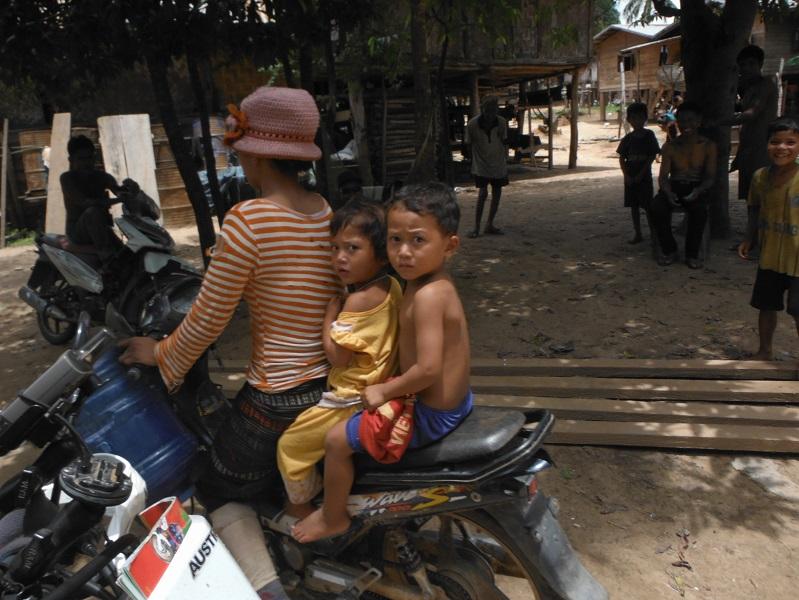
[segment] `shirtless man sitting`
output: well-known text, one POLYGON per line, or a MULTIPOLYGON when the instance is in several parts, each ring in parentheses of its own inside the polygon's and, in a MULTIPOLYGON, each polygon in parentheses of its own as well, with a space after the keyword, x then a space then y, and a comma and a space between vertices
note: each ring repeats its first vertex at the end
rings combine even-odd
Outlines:
POLYGON ((715 143, 698 133, 702 117, 701 107, 695 103, 685 102, 677 110, 677 121, 681 133, 677 138, 666 142, 662 149, 662 161, 658 181, 660 189, 653 202, 652 219, 661 250, 657 263, 663 266, 672 264, 677 257, 677 245, 671 229, 671 217, 675 208, 681 208, 686 212, 687 224, 685 256, 686 264, 693 269, 701 268, 702 264, 698 256, 704 230, 708 216, 708 202, 706 192, 713 186, 716 172, 717 151, 715 143))

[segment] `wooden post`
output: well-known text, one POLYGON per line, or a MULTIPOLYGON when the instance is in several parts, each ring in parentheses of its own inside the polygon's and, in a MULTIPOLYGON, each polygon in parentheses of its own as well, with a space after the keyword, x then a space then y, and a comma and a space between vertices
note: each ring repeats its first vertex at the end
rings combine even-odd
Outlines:
POLYGON ((578 89, 578 71, 576 68, 572 73, 571 104, 570 131, 570 145, 568 169, 575 169, 577 165, 578 137, 579 100, 578 89))
POLYGON ((606 111, 607 107, 607 92, 599 91, 600 103, 600 120, 604 123, 607 119, 607 115, 606 111))
POLYGON ((546 81, 547 86, 548 106, 548 169, 553 169, 553 140, 555 125, 553 118, 553 104, 550 84, 550 80, 548 77, 546 81))
POLYGON ((621 138, 621 133, 623 121, 623 114, 625 107, 626 100, 625 79, 624 62, 622 57, 619 64, 620 72, 621 84, 618 115, 618 133, 617 137, 621 138))
POLYGON ((348 80, 348 92, 353 128, 353 133, 358 155, 358 166, 363 185, 368 186, 374 185, 371 164, 371 158, 368 144, 366 120, 364 107, 363 88, 360 79, 348 80))
POLYGON ((782 80, 782 75, 784 67, 785 61, 784 57, 780 59, 779 68, 776 77, 776 81, 778 88, 777 117, 781 117, 784 112, 784 108, 783 104, 784 100, 784 84, 782 80))
POLYGON ((470 73, 469 77, 470 81, 470 118, 477 117, 480 113, 480 105, 479 82, 479 78, 477 73, 470 73))
POLYGON ((69 169, 67 146, 71 133, 71 113, 58 113, 54 115, 50 143, 50 167, 48 180, 46 210, 45 215, 45 230, 49 233, 62 234, 66 233, 66 214, 60 180, 61 174, 69 169))
POLYGON ((6 238, 6 227, 7 221, 6 208, 7 176, 9 160, 8 137, 9 122, 7 118, 3 120, 2 145, 2 162, 0 165, 0 249, 5 248, 6 238))

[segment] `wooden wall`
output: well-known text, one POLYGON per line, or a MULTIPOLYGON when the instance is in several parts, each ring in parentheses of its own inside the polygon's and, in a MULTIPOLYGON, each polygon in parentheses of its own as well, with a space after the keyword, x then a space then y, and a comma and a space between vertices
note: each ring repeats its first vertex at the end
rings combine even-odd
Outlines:
MULTIPOLYGON (((765 24, 765 33, 762 37, 753 35, 752 42, 764 48, 765 58, 762 74, 767 75, 773 75, 778 72, 780 60, 783 57, 786 61, 799 53, 799 49, 794 50, 792 42, 793 32, 799 24, 790 18, 779 22, 769 22, 765 24)), ((784 74, 792 74, 799 73, 799 66, 785 66, 783 70, 784 74)))
MULTIPOLYGON (((614 31, 611 35, 597 44, 595 48, 595 53, 598 64, 597 84, 600 92, 613 91, 619 91, 621 83, 620 74, 618 70, 619 56, 619 50, 649 41, 649 36, 623 31, 614 31)), ((627 85, 634 80, 629 70, 625 75, 627 85)))
POLYGON ((655 89, 659 87, 658 75, 661 46, 665 45, 668 50, 668 59, 667 64, 674 64, 680 62, 680 55, 681 51, 679 38, 677 39, 665 40, 661 43, 650 45, 635 51, 635 68, 626 73, 626 86, 628 91, 636 89, 644 90, 649 89, 655 89))
MULTIPOLYGON (((625 72, 625 85, 628 93, 637 90, 657 89, 659 87, 658 74, 661 48, 664 44, 668 50, 668 59, 667 64, 674 64, 680 61, 681 49, 680 38, 664 40, 660 43, 651 44, 633 52, 635 59, 633 69, 625 72)), ((619 50, 638 44, 621 44, 621 40, 628 39, 632 36, 623 32, 619 32, 605 40, 606 44, 597 45, 597 56, 599 63, 599 79, 598 84, 600 92, 620 91, 621 79, 618 69, 618 64, 620 59, 619 50)))

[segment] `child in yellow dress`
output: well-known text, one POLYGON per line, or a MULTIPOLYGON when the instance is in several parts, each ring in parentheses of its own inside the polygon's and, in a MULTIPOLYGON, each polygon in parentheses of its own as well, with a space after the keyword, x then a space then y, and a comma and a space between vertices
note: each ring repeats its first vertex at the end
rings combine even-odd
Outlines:
POLYGON ((285 515, 302 519, 313 511, 311 501, 321 490, 323 483, 315 464, 324 457, 326 433, 336 424, 346 420, 363 407, 361 395, 365 387, 383 382, 394 374, 397 368, 398 309, 402 296, 400 284, 387 274, 386 235, 385 215, 382 208, 375 204, 353 201, 334 214, 331 223, 333 267, 348 290, 344 300, 337 296, 328 305, 323 327, 323 346, 332 368, 328 377, 328 388, 318 405, 304 411, 284 433, 278 442, 278 466, 283 478, 288 497, 285 515))

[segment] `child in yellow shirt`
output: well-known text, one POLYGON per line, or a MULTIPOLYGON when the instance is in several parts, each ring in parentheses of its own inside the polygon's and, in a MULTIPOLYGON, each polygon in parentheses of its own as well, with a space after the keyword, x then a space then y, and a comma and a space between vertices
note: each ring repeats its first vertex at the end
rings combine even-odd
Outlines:
POLYGON ((787 290, 787 312, 794 318, 799 332, 799 167, 796 162, 799 151, 799 122, 792 118, 783 117, 771 123, 768 130, 769 136, 767 149, 771 165, 755 172, 749 190, 749 226, 746 239, 739 245, 739 255, 747 260, 754 240, 760 239, 760 255, 758 269, 750 304, 758 310, 759 348, 752 360, 773 360, 772 342, 777 323, 777 313, 785 308, 784 297, 787 290))
POLYGON ((328 388, 319 404, 303 412, 281 437, 278 444, 278 464, 288 496, 286 516, 302 518, 314 511, 310 503, 322 488, 322 481, 315 464, 324 457, 326 433, 336 424, 346 420, 363 407, 361 393, 368 386, 383 382, 396 372, 398 361, 397 349, 398 309, 403 294, 399 283, 387 274, 386 235, 385 215, 382 207, 371 203, 352 201, 334 214, 331 223, 333 267, 348 289, 345 298, 335 297, 328 306, 323 327, 323 346, 332 368, 328 377, 328 388))

